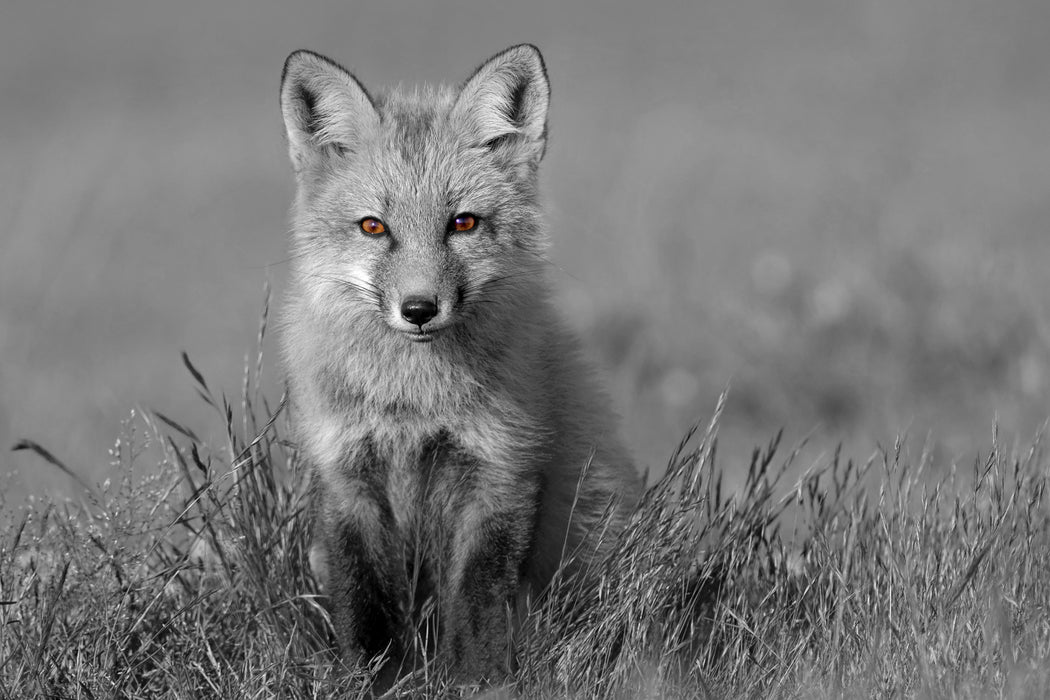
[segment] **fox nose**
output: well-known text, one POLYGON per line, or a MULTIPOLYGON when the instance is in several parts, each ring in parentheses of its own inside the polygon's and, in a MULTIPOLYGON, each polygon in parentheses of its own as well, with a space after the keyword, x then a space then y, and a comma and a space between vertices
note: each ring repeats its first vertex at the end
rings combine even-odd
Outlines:
POLYGON ((428 298, 416 296, 410 296, 403 300, 401 307, 401 313, 404 319, 420 328, 438 314, 438 307, 434 300, 428 298))

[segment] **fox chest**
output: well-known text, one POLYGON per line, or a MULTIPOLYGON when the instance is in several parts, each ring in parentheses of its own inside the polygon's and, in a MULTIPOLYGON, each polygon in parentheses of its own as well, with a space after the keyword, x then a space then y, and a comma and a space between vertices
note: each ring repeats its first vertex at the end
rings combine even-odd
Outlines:
POLYGON ((343 517, 375 519, 377 525, 406 537, 439 526, 449 526, 475 512, 497 510, 521 497, 523 483, 532 481, 536 462, 543 453, 533 442, 522 437, 515 421, 501 420, 492 413, 463 415, 456 422, 441 422, 415 415, 390 416, 364 412, 352 416, 317 413, 304 435, 303 446, 320 479, 327 507, 343 517))
POLYGON ((419 436, 397 435, 392 437, 374 433, 368 436, 361 455, 350 468, 374 484, 373 492, 383 510, 387 509, 393 525, 403 537, 408 538, 454 518, 455 514, 472 495, 479 473, 486 469, 482 461, 447 430, 443 429, 419 436))

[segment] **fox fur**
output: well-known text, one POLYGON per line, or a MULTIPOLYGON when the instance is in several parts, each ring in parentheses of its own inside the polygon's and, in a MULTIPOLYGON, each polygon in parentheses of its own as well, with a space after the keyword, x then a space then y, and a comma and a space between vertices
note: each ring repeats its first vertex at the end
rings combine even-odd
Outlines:
POLYGON ((641 488, 636 470, 620 440, 611 406, 551 302, 536 172, 546 147, 549 85, 542 57, 536 47, 520 44, 489 59, 462 86, 368 92, 347 69, 320 55, 300 50, 286 59, 280 101, 297 188, 292 212, 291 273, 283 319, 283 350, 299 447, 315 478, 315 543, 340 647, 351 663, 385 653, 394 660, 408 656, 423 600, 433 599, 438 613, 437 653, 460 678, 498 680, 512 669, 511 612, 516 601, 542 591, 569 553, 579 552, 575 567, 613 540, 594 531, 622 529, 641 488), (422 304, 428 312, 412 314, 410 303, 422 304))

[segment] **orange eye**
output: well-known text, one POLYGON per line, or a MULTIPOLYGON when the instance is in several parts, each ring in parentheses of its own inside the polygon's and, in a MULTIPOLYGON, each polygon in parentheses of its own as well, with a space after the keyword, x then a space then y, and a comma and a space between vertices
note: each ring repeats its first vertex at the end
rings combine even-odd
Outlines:
POLYGON ((450 229, 456 232, 465 232, 473 230, 477 224, 477 220, 474 215, 467 213, 463 213, 455 216, 452 220, 450 225, 450 229))
POLYGON ((359 224, 362 231, 366 234, 372 236, 378 236, 386 233, 386 228, 384 224, 377 219, 369 217, 362 220, 359 224))

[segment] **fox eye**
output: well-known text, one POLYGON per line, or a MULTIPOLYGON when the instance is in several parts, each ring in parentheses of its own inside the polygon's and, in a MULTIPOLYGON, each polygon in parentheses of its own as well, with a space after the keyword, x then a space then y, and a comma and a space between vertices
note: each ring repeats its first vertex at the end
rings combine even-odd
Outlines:
POLYGON ((384 234, 387 230, 384 224, 376 218, 369 217, 360 221, 359 224, 360 229, 366 234, 370 236, 379 236, 384 234))
POLYGON ((467 213, 461 213, 454 216, 450 222, 449 227, 449 231, 462 232, 467 232, 473 230, 477 224, 477 219, 473 214, 467 213))

